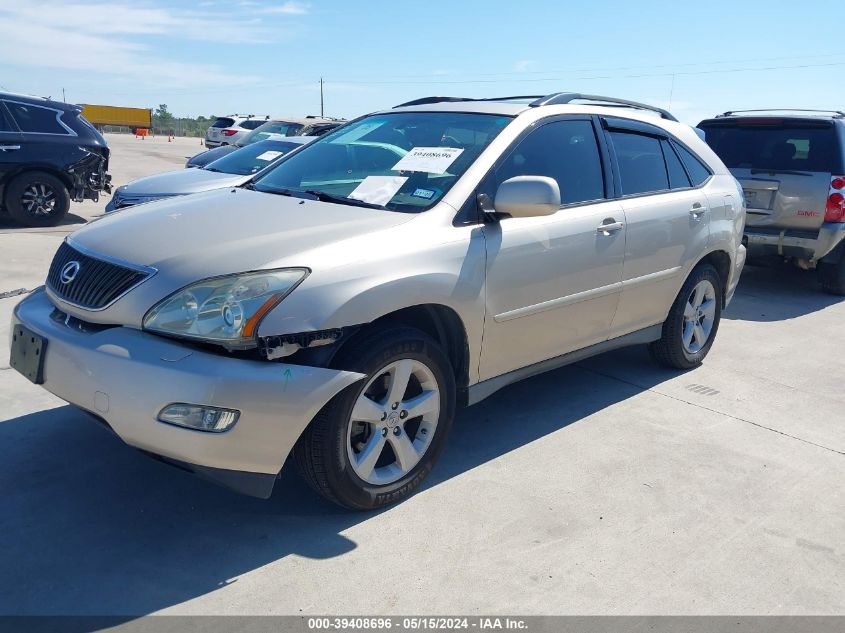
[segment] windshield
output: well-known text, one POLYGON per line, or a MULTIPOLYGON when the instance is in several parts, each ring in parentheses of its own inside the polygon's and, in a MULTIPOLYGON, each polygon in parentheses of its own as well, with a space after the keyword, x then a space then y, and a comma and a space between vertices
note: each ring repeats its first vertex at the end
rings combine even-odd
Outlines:
POLYGON ((703 123, 706 141, 729 168, 744 168, 781 171, 833 172, 839 163, 836 133, 834 126, 827 122, 809 121, 805 122, 762 118, 760 119, 723 123, 719 122, 703 123))
POLYGON ((255 189, 271 193, 324 195, 334 197, 341 201, 350 199, 396 211, 417 212, 431 207, 448 191, 485 148, 512 119, 508 116, 447 112, 403 112, 368 116, 325 135, 282 162, 253 183, 255 189))
POLYGON ((204 169, 210 171, 241 175, 247 175, 256 173, 266 167, 272 162, 293 149, 299 147, 300 144, 287 141, 262 141, 234 151, 206 165, 204 169))
POLYGON ((279 140, 284 137, 296 135, 303 128, 302 124, 290 122, 272 121, 262 124, 247 135, 243 140, 242 145, 247 145, 264 140, 279 140))

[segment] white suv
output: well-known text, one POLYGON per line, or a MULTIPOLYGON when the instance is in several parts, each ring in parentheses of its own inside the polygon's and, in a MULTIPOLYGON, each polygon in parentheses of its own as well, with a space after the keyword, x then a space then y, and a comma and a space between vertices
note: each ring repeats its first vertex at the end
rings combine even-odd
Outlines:
POLYGON ((237 141, 244 137, 250 132, 266 122, 270 119, 269 115, 260 116, 252 115, 240 115, 234 114, 232 115, 218 117, 206 131, 205 146, 209 148, 214 148, 225 145, 235 145, 237 141))

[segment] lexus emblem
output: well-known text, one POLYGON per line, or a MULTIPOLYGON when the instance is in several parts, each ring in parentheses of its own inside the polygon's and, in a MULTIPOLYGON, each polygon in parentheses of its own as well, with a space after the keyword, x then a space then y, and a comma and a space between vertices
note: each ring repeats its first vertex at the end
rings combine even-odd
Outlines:
POLYGON ((63 284, 69 284, 75 279, 79 272, 81 265, 78 261, 69 261, 61 270, 60 275, 60 279, 63 284))

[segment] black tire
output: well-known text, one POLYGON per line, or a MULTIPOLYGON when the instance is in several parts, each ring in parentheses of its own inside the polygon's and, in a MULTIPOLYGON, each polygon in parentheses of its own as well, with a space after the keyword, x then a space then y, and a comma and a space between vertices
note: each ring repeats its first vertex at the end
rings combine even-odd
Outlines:
POLYGON ((652 356, 659 364, 676 369, 690 369, 700 365, 708 353, 715 339, 720 324, 723 292, 721 280, 715 268, 708 264, 699 264, 690 274, 674 302, 667 318, 663 323, 661 339, 649 345, 649 350, 652 356), (684 310, 694 290, 699 283, 706 280, 711 283, 715 292, 715 314, 709 336, 705 344, 693 354, 684 347, 683 336, 685 324, 684 310))
POLYGON ((301 475, 311 487, 327 499, 349 509, 358 510, 370 510, 400 501, 410 496, 428 475, 443 449, 453 422, 455 407, 455 380, 449 361, 437 343, 424 333, 414 328, 397 326, 363 335, 347 344, 332 363, 334 367, 364 373, 367 377, 336 395, 315 417, 298 441, 294 449, 294 458, 301 475), (385 485, 376 485, 365 481, 357 475, 351 464, 347 449, 349 428, 352 409, 369 381, 388 365, 400 359, 410 359, 422 362, 434 374, 440 394, 439 416, 433 437, 419 462, 399 480, 385 485))
POLYGON ((34 227, 48 227, 57 225, 67 214, 70 206, 70 196, 66 186, 59 178, 48 173, 39 171, 31 171, 19 175, 12 179, 6 188, 5 197, 5 205, 11 218, 22 225, 34 227), (39 192, 47 192, 52 203, 48 212, 41 213, 27 207, 27 203, 23 197, 32 194, 33 188, 39 192))
POLYGON ((823 290, 827 293, 839 296, 845 296, 845 254, 837 262, 823 262, 818 265, 818 278, 823 290))

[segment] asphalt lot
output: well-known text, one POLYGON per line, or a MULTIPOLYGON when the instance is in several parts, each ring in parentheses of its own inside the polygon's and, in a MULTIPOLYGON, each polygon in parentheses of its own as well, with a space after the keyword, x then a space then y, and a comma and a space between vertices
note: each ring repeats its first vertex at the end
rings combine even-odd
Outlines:
MULTIPOLYGON (((524 381, 459 414, 449 446, 421 492, 405 503, 374 514, 348 513, 320 500, 287 468, 269 501, 241 497, 142 456, 74 410, 8 368, 7 326, 15 299, 0 300, 0 535, 0 614, 326 614, 840 614, 845 612, 845 410, 843 332, 845 302, 819 292, 812 273, 746 268, 736 299, 724 316, 714 349, 702 367, 684 374, 655 367, 642 347, 624 350, 524 381)), ((74 204, 69 224, 53 229, 22 229, 0 224, 0 291, 40 285, 59 241, 106 204, 74 204)), ((181 165, 200 148, 199 141, 110 137, 114 183, 181 165)))

